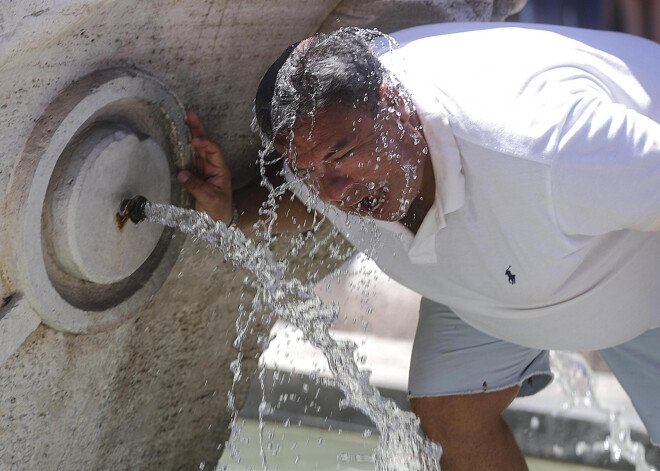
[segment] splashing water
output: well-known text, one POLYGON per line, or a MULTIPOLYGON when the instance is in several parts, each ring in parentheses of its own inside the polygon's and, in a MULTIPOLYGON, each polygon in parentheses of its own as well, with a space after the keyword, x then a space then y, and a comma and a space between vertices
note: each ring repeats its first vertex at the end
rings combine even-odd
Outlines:
MULTIPOLYGON (((351 341, 334 339, 329 332, 338 317, 338 307, 324 303, 313 291, 313 286, 285 276, 287 262, 274 260, 267 243, 258 243, 244 236, 242 232, 228 229, 223 223, 217 223, 204 214, 167 205, 147 203, 145 214, 150 221, 176 228, 206 242, 223 253, 225 260, 252 273, 254 280, 249 282, 256 289, 251 311, 241 304, 236 325, 237 337, 234 345, 239 348, 256 313, 261 312, 268 316, 273 315, 299 329, 306 340, 324 354, 337 387, 346 395, 340 406, 356 408, 370 418, 379 432, 381 438, 372 458, 377 471, 440 470, 441 447, 418 434, 419 420, 414 414, 400 410, 392 401, 381 397, 379 391, 369 383, 370 371, 359 369, 355 359, 357 345, 351 341)), ((609 452, 614 462, 624 459, 634 464, 636 471, 657 471, 645 461, 645 447, 630 439, 630 430, 621 417, 621 412, 600 403, 593 393, 589 366, 579 357, 553 351, 552 363, 567 399, 566 408, 581 404, 605 413, 608 417, 610 434, 604 441, 593 446, 609 452)), ((274 97, 271 114, 274 134, 288 128, 289 158, 295 161, 295 149, 293 145, 293 124, 299 112, 312 118, 307 140, 311 140, 317 111, 322 105, 313 92, 306 103, 302 101, 284 71, 295 72, 296 66, 287 61, 278 75, 278 90, 274 97)), ((265 158, 274 150, 273 142, 262 133, 255 120, 252 127, 261 135, 263 147, 260 153, 260 168, 262 183, 269 195, 259 214, 270 216, 260 221, 257 232, 269 239, 276 219, 277 200, 289 189, 287 183, 275 188, 264 175, 269 164, 265 158)), ((263 395, 259 411, 261 454, 263 469, 268 469, 264 448, 263 417, 273 411, 263 395)), ((388 160, 397 159, 397 154, 390 150, 395 139, 383 131, 376 150, 385 154, 388 160)), ((242 426, 238 423, 233 388, 228 392, 228 404, 233 413, 231 425, 232 436, 240 436, 242 426)), ((364 30, 365 38, 383 37, 380 47, 391 50, 396 44, 393 39, 375 30, 364 30)), ((235 386, 241 378, 242 356, 240 352, 231 366, 235 386)), ((415 109, 406 91, 392 75, 387 78, 396 85, 410 109, 415 109)), ((408 188, 417 177, 414 167, 403 168, 408 188)), ((399 113, 392 108, 383 119, 396 119, 398 130, 403 131, 399 113)), ((226 446, 233 459, 239 459, 239 451, 231 441, 226 446)), ((398 199, 403 209, 410 203, 405 194, 398 199)), ((339 461, 346 461, 351 458, 340 454, 339 461)), ((428 155, 428 148, 424 145, 421 154, 428 155)), ((421 143, 414 133, 415 146, 421 143)), ((264 391, 262 370, 259 379, 264 391)), ((375 123, 374 130, 379 131, 381 124, 375 123)), ((310 203, 317 196, 312 191, 310 203)), ((363 101, 369 101, 366 94, 363 101)))
MULTIPOLYGON (((369 417, 379 431, 381 438, 373 456, 376 469, 384 471, 428 471, 440 470, 441 447, 418 434, 419 420, 414 414, 400 410, 393 401, 382 397, 377 389, 369 383, 370 372, 359 369, 354 357, 357 345, 349 340, 336 340, 328 333, 338 316, 338 307, 324 303, 313 291, 313 286, 292 278, 285 278, 286 262, 274 260, 266 244, 253 241, 239 231, 229 229, 221 222, 215 222, 205 214, 164 204, 147 203, 144 210, 147 220, 176 228, 206 242, 223 253, 225 260, 252 273, 255 279, 252 283, 257 290, 253 300, 253 312, 270 312, 278 318, 298 328, 308 342, 323 352, 334 378, 335 384, 346 395, 340 406, 355 408, 369 417)), ((231 367, 237 382, 240 377, 240 355, 231 367)), ((236 322, 239 327, 237 341, 239 345, 246 333, 243 322, 236 322)), ((240 431, 240 427, 234 421, 232 432, 240 431)), ((231 407, 234 399, 230 393, 229 402, 231 407)), ((264 469, 268 466, 262 454, 264 469)), ((239 315, 245 317, 244 309, 239 315)), ((260 416, 268 411, 260 411, 260 416)), ((262 402, 263 408, 269 407, 262 402)))
MULTIPOLYGON (((601 402, 595 393, 593 386, 593 372, 582 356, 573 353, 552 351, 550 356, 552 369, 556 374, 557 379, 567 400, 563 407, 565 409, 582 405, 596 410, 606 415, 608 420, 609 434, 603 442, 594 443, 591 448, 595 451, 609 451, 611 460, 616 463, 623 459, 634 465, 636 471, 658 471, 646 461, 644 446, 640 443, 632 440, 630 436, 630 427, 622 417, 622 410, 601 402)), ((583 448, 587 445, 581 441, 579 447, 583 448)))

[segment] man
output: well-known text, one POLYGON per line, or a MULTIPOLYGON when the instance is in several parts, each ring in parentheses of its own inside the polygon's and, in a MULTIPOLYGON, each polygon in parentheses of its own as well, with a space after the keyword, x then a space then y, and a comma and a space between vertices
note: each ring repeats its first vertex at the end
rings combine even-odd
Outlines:
MULTIPOLYGON (((409 378, 410 401, 427 436, 443 444, 442 467, 453 470, 526 469, 525 461, 500 414, 515 397, 536 393, 551 381, 547 349, 599 350, 631 397, 654 442, 660 442, 660 162, 660 45, 622 34, 565 28, 480 24, 445 24, 414 28, 394 35, 402 46, 375 56, 368 31, 348 30, 308 39, 287 49, 261 80, 255 104, 258 125, 265 143, 284 157, 288 185, 304 202, 329 217, 356 247, 370 255, 389 276, 423 295, 409 378)), ((188 115, 198 155, 197 175, 182 171, 178 179, 197 198, 198 206, 217 220, 250 228, 265 196, 252 188, 232 195, 228 172, 219 147, 210 141, 197 116, 188 115)), ((299 230, 310 225, 306 207, 286 197, 281 199, 276 231, 299 230)))

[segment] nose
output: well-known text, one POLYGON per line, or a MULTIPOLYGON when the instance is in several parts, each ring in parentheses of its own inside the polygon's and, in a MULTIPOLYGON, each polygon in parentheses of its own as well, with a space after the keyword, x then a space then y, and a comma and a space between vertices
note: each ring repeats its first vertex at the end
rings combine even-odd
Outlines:
POLYGON ((318 190, 320 199, 330 203, 342 201, 349 195, 351 189, 354 185, 354 180, 350 177, 335 170, 336 169, 330 170, 326 169, 323 173, 314 178, 315 185, 318 190))

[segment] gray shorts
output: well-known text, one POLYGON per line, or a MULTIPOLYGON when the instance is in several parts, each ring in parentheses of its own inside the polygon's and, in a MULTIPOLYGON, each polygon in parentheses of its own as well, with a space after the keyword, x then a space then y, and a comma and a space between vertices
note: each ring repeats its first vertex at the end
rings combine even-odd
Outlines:
MULTIPOLYGON (((505 389, 520 385, 519 397, 535 394, 549 384, 553 376, 550 368, 548 351, 531 349, 494 338, 473 328, 457 317, 447 306, 422 298, 418 325, 413 348, 409 377, 409 397, 423 397, 471 394, 505 389)), ((624 344, 601 351, 603 357, 632 400, 654 443, 660 443, 660 384, 660 329, 654 329, 624 344)))

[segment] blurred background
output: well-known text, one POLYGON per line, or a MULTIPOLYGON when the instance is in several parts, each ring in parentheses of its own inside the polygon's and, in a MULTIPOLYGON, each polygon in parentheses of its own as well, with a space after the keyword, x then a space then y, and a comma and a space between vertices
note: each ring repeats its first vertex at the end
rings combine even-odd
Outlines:
POLYGON ((624 32, 636 35, 660 42, 660 0, 528 0, 524 8, 518 13, 509 17, 507 21, 514 21, 583 27, 584 28, 610 30, 624 32))

